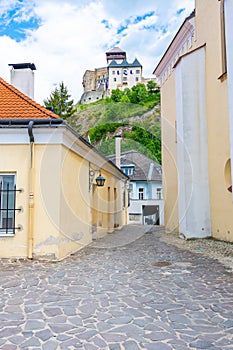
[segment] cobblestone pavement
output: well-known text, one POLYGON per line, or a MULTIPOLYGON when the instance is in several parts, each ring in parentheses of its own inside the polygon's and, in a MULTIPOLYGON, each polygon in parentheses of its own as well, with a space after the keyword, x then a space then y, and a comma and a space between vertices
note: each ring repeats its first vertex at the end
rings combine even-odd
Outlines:
POLYGON ((93 243, 81 251, 61 262, 55 263, 21 260, 0 260, 0 350, 27 349, 42 350, 68 349, 135 350, 140 349, 165 350, 210 349, 233 350, 233 273, 218 261, 205 255, 171 245, 164 241, 164 233, 151 231, 140 236, 138 227, 112 234, 106 238, 107 244, 104 239, 93 243), (126 240, 127 245, 116 244, 116 234, 121 239, 124 234, 127 238, 137 232, 135 239, 126 240), (114 245, 109 244, 111 235, 114 245))

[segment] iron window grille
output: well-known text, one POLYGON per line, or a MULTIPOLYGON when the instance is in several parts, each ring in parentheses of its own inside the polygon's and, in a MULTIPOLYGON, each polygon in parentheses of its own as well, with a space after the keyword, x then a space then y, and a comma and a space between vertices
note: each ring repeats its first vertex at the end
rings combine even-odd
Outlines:
POLYGON ((16 193, 18 192, 22 192, 22 190, 18 190, 16 189, 16 185, 14 184, 15 176, 13 175, 0 175, 0 234, 15 234, 15 230, 21 228, 15 226, 15 215, 16 211, 20 211, 22 210, 20 208, 16 209, 16 193))

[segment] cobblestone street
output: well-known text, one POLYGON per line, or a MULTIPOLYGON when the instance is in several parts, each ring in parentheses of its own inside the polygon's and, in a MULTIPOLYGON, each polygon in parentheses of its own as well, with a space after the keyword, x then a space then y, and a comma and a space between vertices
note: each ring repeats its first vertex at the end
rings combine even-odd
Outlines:
POLYGON ((97 241, 63 261, 55 263, 21 260, 0 260, 1 291, 0 312, 0 350, 30 349, 39 350, 73 349, 102 350, 108 349, 115 350, 121 349, 132 350, 142 349, 161 350, 185 350, 190 349, 233 350, 233 273, 218 261, 205 255, 171 245, 164 241, 162 232, 150 231, 145 234, 145 227, 131 226, 97 241))

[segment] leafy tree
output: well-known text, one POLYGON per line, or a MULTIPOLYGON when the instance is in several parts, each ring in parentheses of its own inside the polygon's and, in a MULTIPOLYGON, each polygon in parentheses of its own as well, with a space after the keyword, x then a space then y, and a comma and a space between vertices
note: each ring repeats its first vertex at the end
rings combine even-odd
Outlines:
POLYGON ((130 96, 131 103, 139 103, 144 101, 148 96, 148 92, 145 85, 143 84, 138 84, 132 87, 132 89, 131 98, 130 96))
POLYGON ((71 95, 68 93, 68 89, 67 88, 64 84, 65 83, 61 82, 50 95, 48 99, 44 100, 44 103, 45 107, 49 109, 59 116, 64 119, 66 119, 71 116, 75 113, 74 104, 73 106, 74 101, 70 99, 71 95))
POLYGON ((119 102, 121 99, 124 93, 119 89, 113 89, 111 95, 111 99, 115 102, 119 102))
POLYGON ((161 130, 160 129, 160 125, 156 125, 155 132, 155 134, 152 134, 151 132, 144 129, 139 126, 133 125, 131 133, 125 132, 124 133, 124 137, 126 137, 132 139, 137 142, 141 144, 153 154, 157 161, 161 164, 161 139, 160 134, 161 130))
POLYGON ((130 99, 127 95, 123 95, 121 99, 120 98, 120 102, 129 103, 130 103, 130 99))
POLYGON ((154 94, 156 90, 156 83, 152 80, 150 80, 149 82, 148 80, 147 87, 149 94, 150 95, 154 94))

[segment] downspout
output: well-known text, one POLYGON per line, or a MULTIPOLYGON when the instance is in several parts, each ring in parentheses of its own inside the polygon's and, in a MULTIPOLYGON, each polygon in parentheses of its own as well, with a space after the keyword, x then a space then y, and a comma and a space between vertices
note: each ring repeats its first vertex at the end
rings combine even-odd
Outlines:
POLYGON ((30 151, 29 178, 29 193, 28 206, 29 210, 28 221, 28 258, 31 259, 33 258, 33 249, 34 229, 34 140, 33 129, 34 121, 29 121, 28 126, 28 132, 30 143, 30 151))

